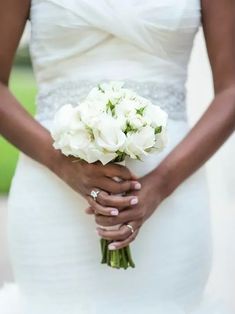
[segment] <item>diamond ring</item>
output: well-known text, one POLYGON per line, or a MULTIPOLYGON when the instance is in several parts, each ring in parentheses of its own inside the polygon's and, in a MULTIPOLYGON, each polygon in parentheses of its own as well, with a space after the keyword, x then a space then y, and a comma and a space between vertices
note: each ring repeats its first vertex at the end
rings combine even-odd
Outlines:
POLYGON ((90 192, 90 195, 93 199, 95 202, 97 198, 99 193, 100 193, 100 190, 93 190, 90 192))

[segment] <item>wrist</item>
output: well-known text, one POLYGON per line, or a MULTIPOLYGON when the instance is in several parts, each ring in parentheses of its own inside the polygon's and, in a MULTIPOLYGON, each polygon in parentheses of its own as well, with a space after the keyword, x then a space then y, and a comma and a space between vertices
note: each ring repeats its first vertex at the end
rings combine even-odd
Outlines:
POLYGON ((160 196, 161 201, 162 201, 166 198, 174 191, 176 187, 174 187, 174 180, 171 179, 171 174, 170 169, 167 165, 162 163, 157 168, 153 170, 152 174, 154 185, 153 183, 154 192, 159 194, 160 196))
POLYGON ((51 137, 50 139, 49 139, 43 154, 41 163, 43 164, 50 170, 57 175, 60 176, 60 171, 62 167, 62 164, 64 161, 65 156, 61 153, 61 151, 54 148, 53 145, 53 141, 51 137))

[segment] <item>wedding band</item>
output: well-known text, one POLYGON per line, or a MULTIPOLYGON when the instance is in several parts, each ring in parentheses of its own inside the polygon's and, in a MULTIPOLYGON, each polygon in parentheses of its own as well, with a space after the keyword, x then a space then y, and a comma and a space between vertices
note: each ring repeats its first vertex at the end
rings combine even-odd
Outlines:
POLYGON ((97 198, 99 193, 100 193, 100 190, 93 190, 90 192, 90 195, 93 199, 95 202, 97 198))
POLYGON ((134 233, 134 229, 133 226, 129 225, 131 224, 126 224, 127 227, 131 230, 132 234, 134 233))

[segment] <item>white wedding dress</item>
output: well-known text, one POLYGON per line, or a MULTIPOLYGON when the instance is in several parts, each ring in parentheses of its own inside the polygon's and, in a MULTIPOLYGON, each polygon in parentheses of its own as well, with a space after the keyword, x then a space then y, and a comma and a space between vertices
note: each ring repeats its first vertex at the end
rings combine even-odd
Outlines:
MULTIPOLYGON (((205 300, 205 289, 211 267, 212 254, 209 204, 204 168, 200 169, 163 202, 142 228, 138 236, 131 246, 136 269, 116 270, 100 264, 101 257, 99 239, 95 231, 94 217, 85 214, 86 202, 61 180, 40 164, 21 154, 11 188, 9 200, 9 241, 12 264, 17 285, 5 287, 0 294, 0 314, 193 314, 224 314, 228 312, 218 303, 214 304, 205 300)), ((32 0, 30 15, 32 30, 30 48, 35 74, 38 83, 37 112, 36 119, 49 129, 55 111, 64 103, 74 103, 83 98, 92 86, 101 81, 110 80, 122 80, 130 87, 159 105, 169 113, 169 142, 166 151, 149 156, 143 161, 127 161, 127 165, 138 175, 142 176, 158 165, 161 161, 189 131, 185 107, 185 84, 187 77, 187 68, 194 38, 201 21, 200 0, 32 0)))

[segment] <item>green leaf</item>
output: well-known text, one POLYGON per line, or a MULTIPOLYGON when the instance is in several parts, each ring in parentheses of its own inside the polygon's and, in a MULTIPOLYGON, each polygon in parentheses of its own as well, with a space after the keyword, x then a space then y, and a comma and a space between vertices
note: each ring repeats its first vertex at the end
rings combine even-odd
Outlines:
POLYGON ((137 132, 137 129, 132 126, 129 121, 127 121, 126 128, 124 133, 126 134, 130 132, 137 132))
POLYGON ((106 105, 106 112, 108 112, 110 110, 112 114, 113 117, 115 114, 115 105, 109 100, 107 104, 106 105))
POLYGON ((142 116, 143 116, 144 111, 146 107, 142 107, 138 109, 136 109, 136 113, 142 116))
POLYGON ((103 94, 105 92, 102 88, 100 84, 98 84, 97 88, 98 86, 98 90, 100 90, 103 94))
POLYGON ((160 127, 156 127, 155 130, 155 134, 158 134, 162 132, 162 126, 158 126, 160 127))

